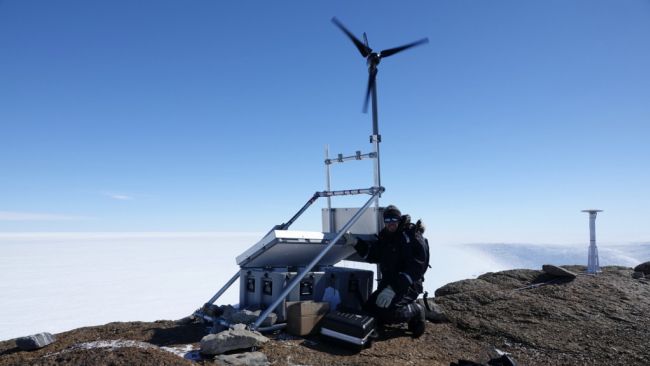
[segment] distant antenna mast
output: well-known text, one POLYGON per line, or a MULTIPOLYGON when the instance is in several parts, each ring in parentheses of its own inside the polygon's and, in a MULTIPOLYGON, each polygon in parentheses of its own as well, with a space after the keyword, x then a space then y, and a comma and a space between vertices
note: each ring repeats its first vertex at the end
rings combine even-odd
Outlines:
POLYGON ((588 260, 587 273, 595 275, 599 272, 601 272, 599 265, 598 251, 596 243, 595 225, 596 217, 598 212, 602 212, 602 210, 592 209, 584 210, 581 211, 589 214, 590 243, 588 253, 588 260))

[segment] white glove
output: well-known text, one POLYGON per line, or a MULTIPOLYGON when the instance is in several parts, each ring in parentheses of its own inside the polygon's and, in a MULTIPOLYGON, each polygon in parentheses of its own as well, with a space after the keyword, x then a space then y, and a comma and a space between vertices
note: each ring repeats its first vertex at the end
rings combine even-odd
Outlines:
POLYGON ((344 235, 346 245, 351 245, 353 246, 357 244, 358 238, 354 235, 349 232, 346 232, 344 235))
POLYGON ((395 295, 395 293, 391 287, 389 286, 388 286, 382 290, 377 297, 376 301, 376 305, 381 308, 385 308, 389 307, 395 295))

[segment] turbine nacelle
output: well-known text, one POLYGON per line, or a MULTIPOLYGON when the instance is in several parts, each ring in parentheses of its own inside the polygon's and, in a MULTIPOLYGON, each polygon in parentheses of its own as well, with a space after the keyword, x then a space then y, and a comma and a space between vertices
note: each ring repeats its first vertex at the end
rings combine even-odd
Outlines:
POLYGON ((372 53, 367 56, 367 63, 369 72, 371 71, 375 71, 377 67, 381 60, 381 56, 380 53, 372 53))

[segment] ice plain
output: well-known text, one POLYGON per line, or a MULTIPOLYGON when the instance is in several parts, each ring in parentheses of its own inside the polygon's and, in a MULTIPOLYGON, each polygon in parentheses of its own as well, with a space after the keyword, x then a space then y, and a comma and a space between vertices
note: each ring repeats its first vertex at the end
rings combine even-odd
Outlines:
MULTIPOLYGON (((160 319, 177 319, 187 316, 213 296, 238 270, 235 257, 257 242, 264 233, 2 233, 0 237, 0 341, 43 331, 56 333, 84 326, 99 325, 114 321, 152 321, 160 319)), ((435 238, 430 238, 432 267, 426 274, 425 287, 431 294, 444 284, 458 280, 475 277, 483 273, 515 268, 540 269, 542 264, 585 264, 587 255, 587 244, 557 245, 495 243, 454 245, 435 242, 435 238)), ((601 265, 619 265, 631 267, 650 258, 650 243, 603 244, 599 244, 601 265)), ((218 300, 217 304, 237 304, 240 286, 236 283, 218 300)), ((343 261, 340 266, 373 269, 373 265, 343 261)))

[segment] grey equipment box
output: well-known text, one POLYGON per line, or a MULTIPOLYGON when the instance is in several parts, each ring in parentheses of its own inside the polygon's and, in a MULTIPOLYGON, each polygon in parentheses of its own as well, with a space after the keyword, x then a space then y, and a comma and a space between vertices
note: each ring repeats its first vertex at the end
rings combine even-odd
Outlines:
MULTIPOLYGON (((363 305, 367 300, 373 290, 373 285, 374 273, 369 270, 341 267, 325 267, 322 284, 318 286, 317 301, 322 301, 325 288, 332 287, 338 291, 340 298, 339 309, 346 310, 361 310, 363 305)), ((333 311, 338 309, 330 309, 333 311)))
MULTIPOLYGON (((294 271, 287 271, 287 268, 276 268, 272 269, 254 268, 245 268, 240 271, 240 308, 253 310, 260 309, 265 309, 273 303, 284 289, 298 273, 294 271)), ((318 286, 322 284, 323 272, 309 272, 290 293, 286 297, 274 311, 278 318, 279 323, 286 320, 286 301, 307 301, 311 300, 316 301, 316 295, 318 286)))
MULTIPOLYGON (((378 234, 384 227, 383 218, 384 207, 369 207, 348 231, 354 234, 362 234, 371 235, 378 234)), ((357 208, 330 208, 332 209, 322 208, 322 224, 323 232, 337 232, 342 229, 345 224, 361 209, 357 208)))

